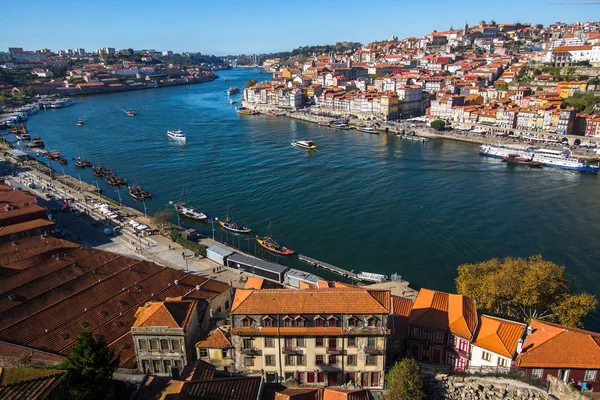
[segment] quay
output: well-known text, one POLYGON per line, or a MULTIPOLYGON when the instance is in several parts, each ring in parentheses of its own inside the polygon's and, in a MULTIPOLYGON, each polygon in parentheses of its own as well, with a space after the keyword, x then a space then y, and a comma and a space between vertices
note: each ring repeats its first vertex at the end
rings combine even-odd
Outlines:
POLYGON ((344 269, 310 257, 300 254, 299 253, 298 259, 309 264, 313 265, 313 266, 322 268, 329 271, 340 275, 344 277, 359 281, 360 279, 357 273, 352 272, 344 269))

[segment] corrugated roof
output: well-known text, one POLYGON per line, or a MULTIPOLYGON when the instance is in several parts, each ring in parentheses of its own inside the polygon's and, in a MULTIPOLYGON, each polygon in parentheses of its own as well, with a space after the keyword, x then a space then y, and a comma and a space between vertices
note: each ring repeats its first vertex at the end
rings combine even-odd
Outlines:
POLYGON ((474 345, 511 359, 515 353, 519 340, 522 336, 526 327, 526 324, 489 316, 481 315, 479 318, 479 324, 472 343, 474 345))
POLYGON ((236 253, 234 253, 228 257, 228 260, 239 263, 252 266, 259 269, 281 273, 285 272, 289 268, 284 266, 266 261, 259 259, 243 255, 236 253))

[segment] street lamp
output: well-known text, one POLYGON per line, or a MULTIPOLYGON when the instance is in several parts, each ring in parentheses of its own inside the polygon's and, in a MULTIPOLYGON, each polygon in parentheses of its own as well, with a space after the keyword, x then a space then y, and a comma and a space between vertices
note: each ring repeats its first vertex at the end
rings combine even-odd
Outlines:
POLYGON ((218 217, 213 218, 215 219, 211 219, 212 233, 212 238, 214 242, 215 239, 215 233, 214 222, 217 221, 218 221, 218 217))

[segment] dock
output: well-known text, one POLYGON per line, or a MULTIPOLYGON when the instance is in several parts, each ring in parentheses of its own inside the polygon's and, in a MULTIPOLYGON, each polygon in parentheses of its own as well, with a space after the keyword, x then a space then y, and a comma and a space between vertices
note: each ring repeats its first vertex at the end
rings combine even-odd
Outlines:
POLYGON ((305 262, 310 264, 316 267, 322 268, 329 271, 351 279, 358 280, 360 281, 359 275, 355 273, 333 265, 318 260, 301 254, 299 254, 298 259, 305 262))

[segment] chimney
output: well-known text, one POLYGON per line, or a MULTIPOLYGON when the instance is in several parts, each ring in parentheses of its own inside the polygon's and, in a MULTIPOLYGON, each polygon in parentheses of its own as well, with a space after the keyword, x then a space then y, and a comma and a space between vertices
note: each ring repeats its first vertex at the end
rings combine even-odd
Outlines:
POLYGON ((517 347, 517 354, 521 354, 523 350, 523 343, 524 341, 522 337, 521 339, 519 339, 517 347))
POLYGON ((528 324, 527 331, 527 335, 528 335, 532 334, 533 330, 531 326, 529 325, 528 324))

